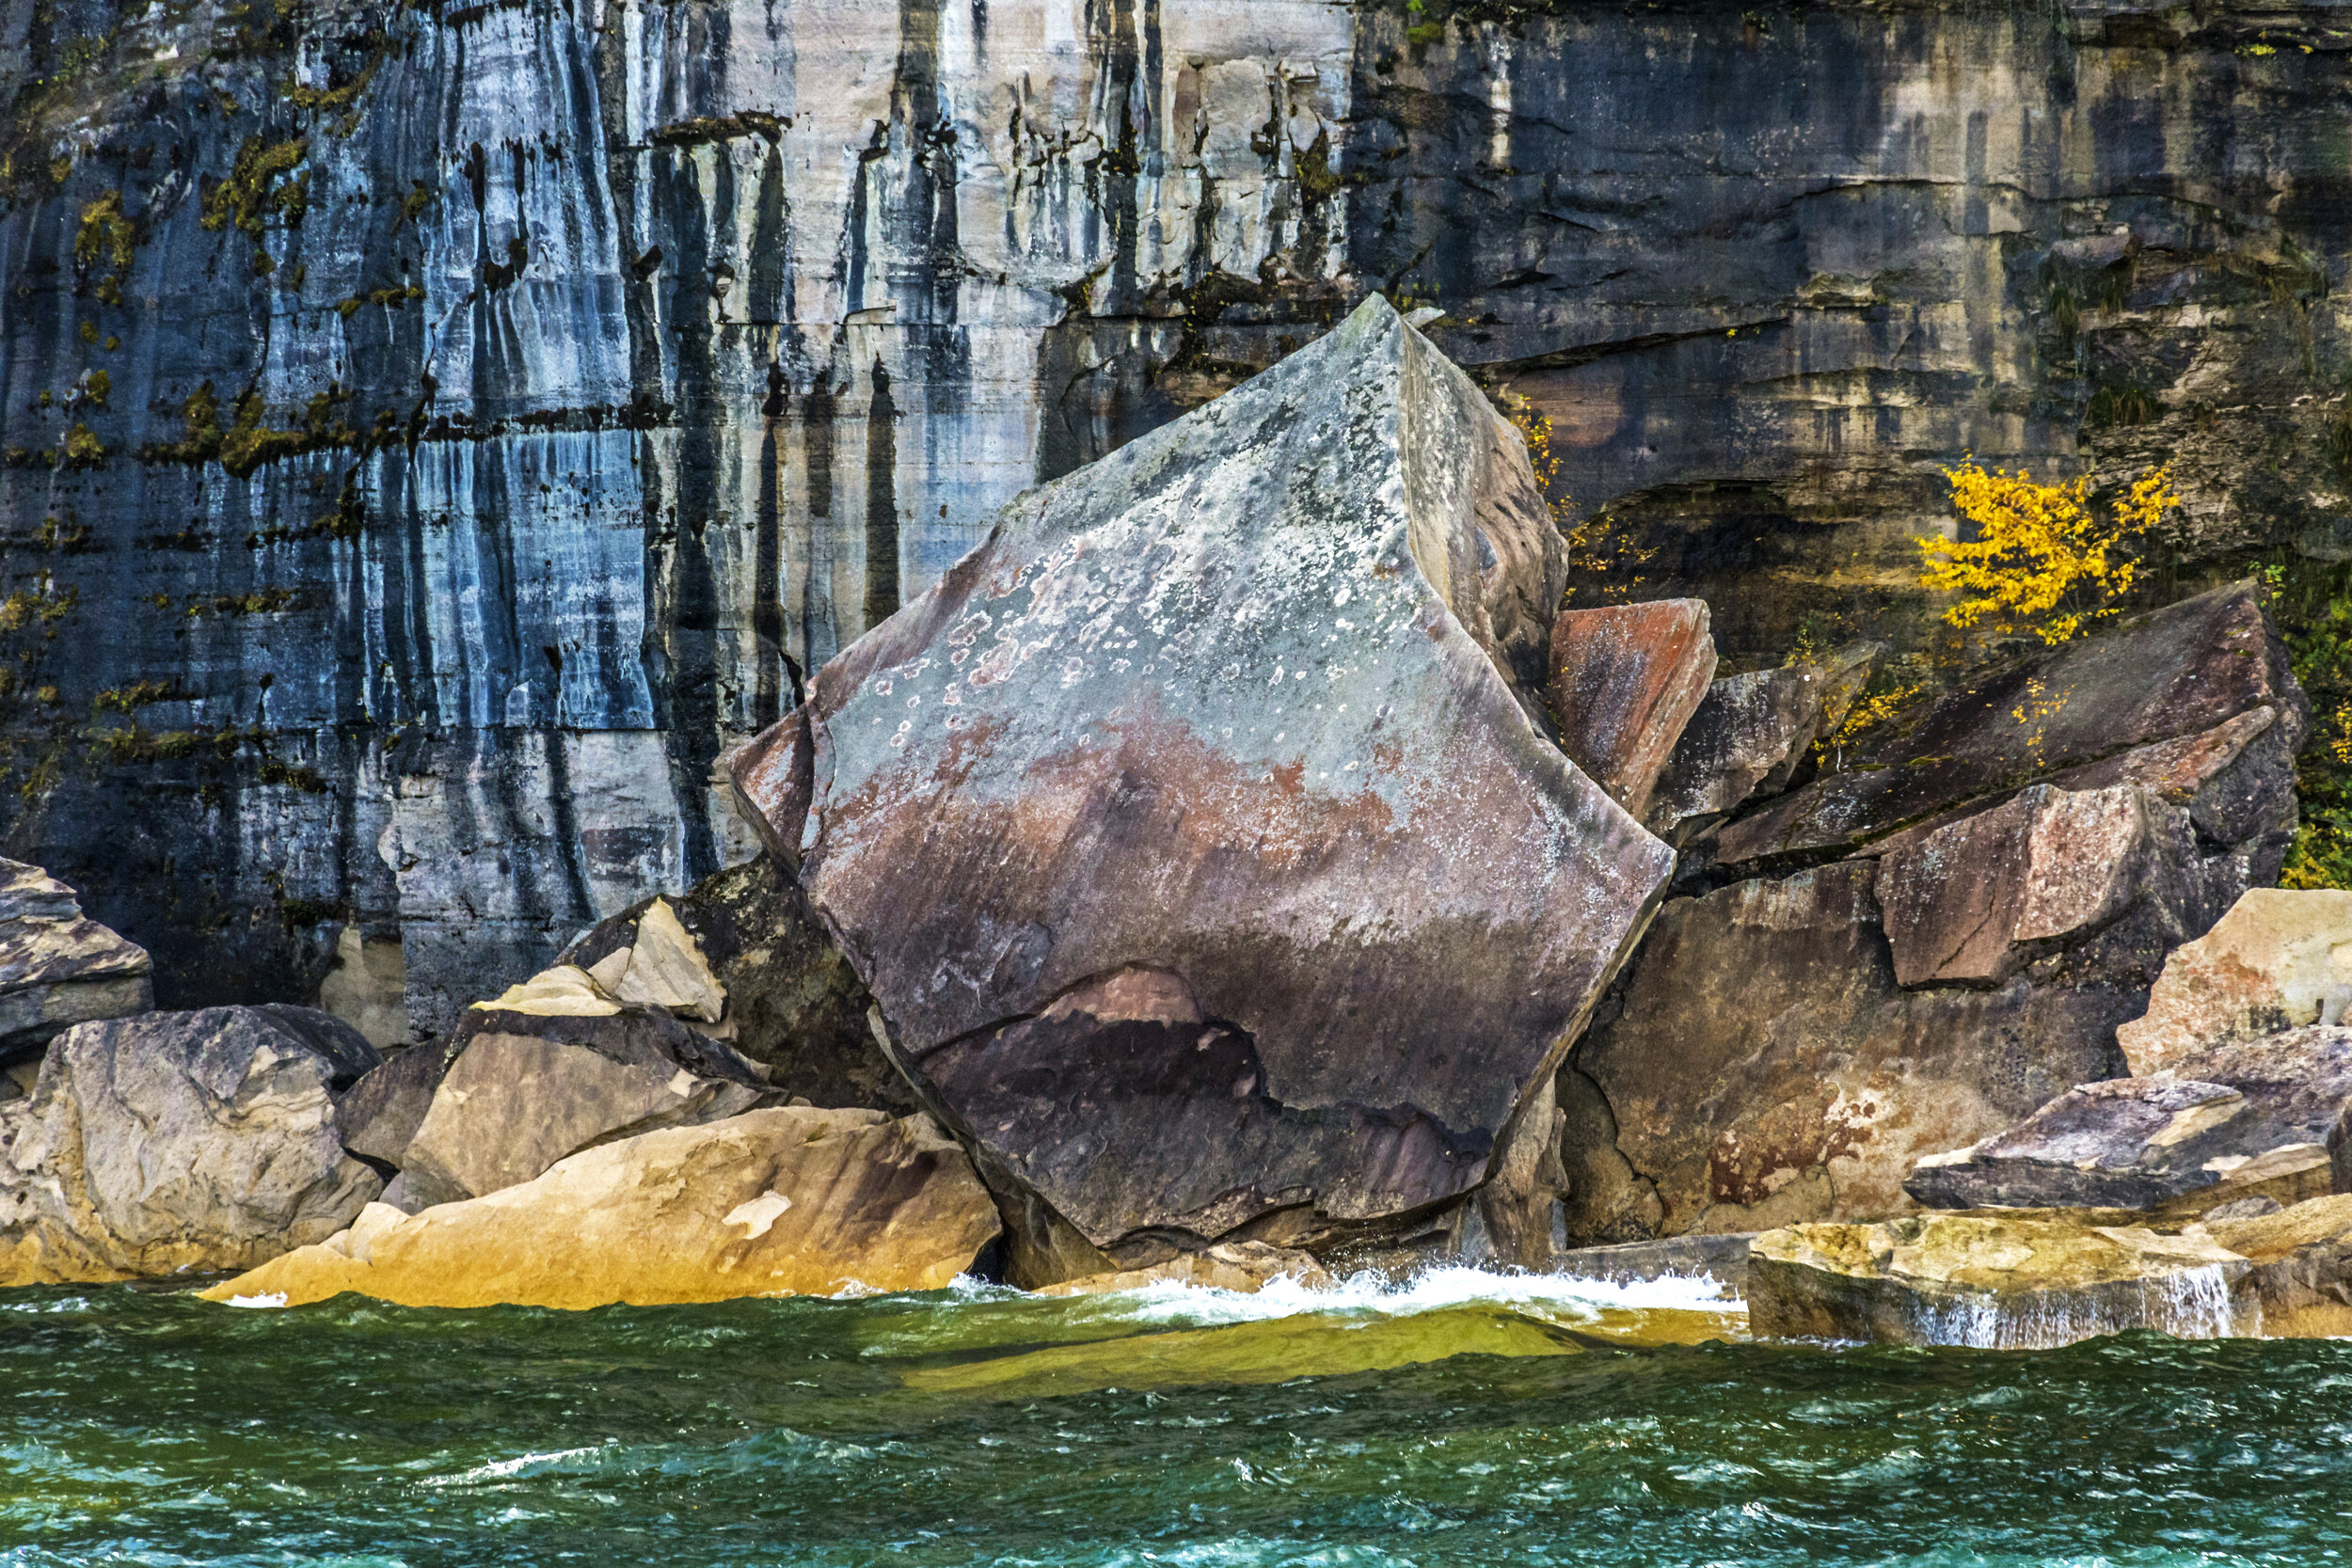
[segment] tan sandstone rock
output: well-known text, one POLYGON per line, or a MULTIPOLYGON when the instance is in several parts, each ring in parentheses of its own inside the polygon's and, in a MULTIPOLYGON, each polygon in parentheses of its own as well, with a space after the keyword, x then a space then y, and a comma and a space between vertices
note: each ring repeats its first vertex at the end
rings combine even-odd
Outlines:
POLYGON ((2352 996, 2352 891, 2256 888, 2248 890, 2210 931, 2170 954, 2141 1018, 2119 1026, 2116 1036, 2135 1074, 2145 1075, 2174 1066, 2184 1056, 2214 1046, 2305 1024, 2337 1022, 2352 996))
POLYGON ((575 1154, 528 1183, 410 1215, 374 1204, 346 1231, 203 1292, 208 1300, 301 1305, 349 1291, 409 1306, 470 1307, 505 1303, 570 1308, 866 1291, 917 1291, 942 1288, 969 1267, 1000 1229, 994 1207, 961 1148, 924 1116, 892 1120, 874 1111, 772 1108, 709 1124, 651 1132, 575 1154))
POLYGON ((1749 1254, 1747 1288, 1752 1330, 1758 1338, 1797 1337, 2007 1349, 2047 1348, 2136 1328, 2150 1328, 2190 1338, 2259 1332, 2261 1310, 2249 1278, 2254 1265, 2196 1229, 2169 1236, 2142 1226, 2090 1225, 2044 1212, 2013 1215, 1934 1214, 1869 1225, 1803 1225, 1758 1235, 1749 1254))
POLYGON ((2252 1283, 2263 1307, 2262 1333, 2273 1338, 2352 1337, 2352 1195, 2337 1194, 2296 1204, 2267 1214, 2242 1219, 2209 1219, 2207 1228, 2217 1243, 2249 1259, 2253 1266, 2252 1283))

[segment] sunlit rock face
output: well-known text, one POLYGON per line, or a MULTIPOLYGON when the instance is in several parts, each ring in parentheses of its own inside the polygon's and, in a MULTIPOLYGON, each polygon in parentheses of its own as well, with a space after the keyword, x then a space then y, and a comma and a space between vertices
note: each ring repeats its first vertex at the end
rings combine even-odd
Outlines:
POLYGON ((151 950, 165 1004, 315 994, 346 921, 403 946, 411 1026, 424 1032, 544 961, 578 927, 749 850, 708 783, 723 746, 790 710, 803 676, 940 577, 1010 497, 1167 421, 1321 332, 1374 287, 1440 304, 1439 347, 1511 384, 1553 420, 1558 487, 1645 540, 1642 596, 1704 595, 1732 665, 1777 664, 1796 629, 1916 631, 1907 539, 1940 510, 1931 454, 2116 477, 2177 457, 2191 561, 2271 537, 2352 552, 2328 432, 2344 371, 2347 217, 2333 38, 2312 10, 2120 18, 2098 8, 1589 10, 1425 28, 1398 8, 1257 0, 905 0, 905 4, 323 6, 275 23, 264 9, 61 4, 0 8, 0 510, 7 593, 33 595, 6 641, 7 847, 81 888, 91 914, 151 950))

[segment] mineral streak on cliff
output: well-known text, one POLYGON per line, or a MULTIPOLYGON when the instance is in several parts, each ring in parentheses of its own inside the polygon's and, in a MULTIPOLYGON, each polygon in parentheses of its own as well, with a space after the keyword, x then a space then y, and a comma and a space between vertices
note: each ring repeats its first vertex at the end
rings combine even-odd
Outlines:
POLYGON ((590 919, 749 850, 708 783, 721 746, 791 708, 806 674, 977 543, 996 507, 1270 364, 1373 287, 1443 306, 1438 342, 1532 398, 1554 421, 1563 486, 1655 547, 1645 594, 1702 594, 1727 657, 1774 658, 1807 615, 1901 631, 1915 615, 1904 537, 1937 515, 1936 465, 1962 452, 2110 477, 2175 455, 2190 499, 2192 560, 2273 538, 2352 552, 2343 275, 2352 217, 2339 103, 2347 44, 2328 7, 1874 6, 1457 7, 1453 16, 1302 0, 918 0, 771 4, 234 5, 0 0, 0 517, 6 531, 6 846, 79 886, 91 912, 151 950, 165 1004, 313 994, 343 920, 405 942, 411 1016, 421 1030, 536 964, 590 919))

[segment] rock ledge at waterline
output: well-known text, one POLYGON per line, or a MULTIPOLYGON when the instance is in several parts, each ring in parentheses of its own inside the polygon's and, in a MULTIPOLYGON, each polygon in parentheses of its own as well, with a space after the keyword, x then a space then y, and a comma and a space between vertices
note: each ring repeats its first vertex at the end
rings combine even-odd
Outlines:
POLYGON ((346 1232, 279 1258, 205 1293, 208 1298, 297 1305, 352 1292, 415 1307, 539 1306, 562 1308, 722 1300, 748 1296, 941 1289, 969 1268, 1000 1230, 996 1212, 962 1150, 922 1116, 892 1120, 876 1112, 773 1107, 699 1126, 666 1129, 572 1154, 529 1182, 405 1216, 389 1205, 372 1204, 346 1232))

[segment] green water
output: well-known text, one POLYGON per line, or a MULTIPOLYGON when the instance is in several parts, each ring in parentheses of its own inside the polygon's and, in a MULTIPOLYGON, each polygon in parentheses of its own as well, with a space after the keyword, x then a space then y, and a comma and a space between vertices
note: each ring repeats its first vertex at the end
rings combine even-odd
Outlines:
POLYGON ((1736 1340, 1737 1320, 1603 1310, 1567 1286, 1462 1278, 1399 1296, 1356 1291, 1336 1305, 1182 1291, 1057 1303, 993 1291, 590 1312, 408 1310, 350 1301, 292 1311, 230 1310, 170 1292, 107 1288, 0 1293, 0 1564, 2313 1564, 2352 1558, 2352 1343, 2120 1339, 2036 1354, 1755 1345, 1736 1340))

